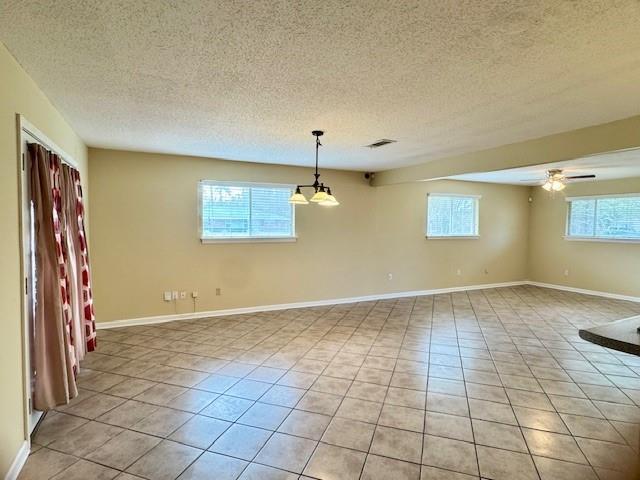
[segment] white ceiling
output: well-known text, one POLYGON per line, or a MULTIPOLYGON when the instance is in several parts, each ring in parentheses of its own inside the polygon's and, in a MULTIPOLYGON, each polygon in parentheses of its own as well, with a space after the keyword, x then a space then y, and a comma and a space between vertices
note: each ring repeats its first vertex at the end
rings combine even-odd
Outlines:
POLYGON ((313 128, 326 129, 320 166, 374 171, 428 161, 435 158, 478 150, 640 114, 640 3, 636 0, 565 1, 551 0, 439 0, 435 1, 379 0, 271 1, 49 0, 1 0, 0 39, 90 146, 187 154, 274 163, 309 165, 313 163, 313 128), (398 142, 375 151, 362 147, 383 137, 398 142))
POLYGON ((640 177, 640 149, 627 150, 585 157, 567 161, 497 171, 457 175, 448 178, 460 180, 519 185, 539 185, 544 183, 547 169, 561 169, 565 176, 596 174, 596 179, 590 179, 572 180, 578 182, 607 180, 631 177, 640 177))

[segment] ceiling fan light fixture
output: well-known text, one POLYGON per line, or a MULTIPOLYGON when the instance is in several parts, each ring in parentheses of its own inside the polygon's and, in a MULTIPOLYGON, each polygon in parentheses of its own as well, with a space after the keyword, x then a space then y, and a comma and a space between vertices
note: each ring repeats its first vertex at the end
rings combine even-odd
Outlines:
POLYGON ((559 180, 553 180, 551 183, 551 189, 554 191, 562 191, 566 186, 563 181, 559 180))

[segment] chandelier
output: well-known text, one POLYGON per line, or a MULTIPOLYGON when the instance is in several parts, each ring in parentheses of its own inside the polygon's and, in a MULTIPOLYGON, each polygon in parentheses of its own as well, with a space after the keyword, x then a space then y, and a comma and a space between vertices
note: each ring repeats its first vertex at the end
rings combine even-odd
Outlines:
POLYGON ((324 183, 319 182, 320 175, 318 172, 318 151, 321 144, 319 138, 324 132, 319 130, 315 130, 311 132, 316 138, 315 169, 314 177, 315 177, 313 184, 301 185, 297 185, 295 192, 289 199, 289 203, 299 205, 305 205, 309 203, 309 201, 325 206, 336 206, 340 204, 332 194, 330 186, 325 186, 324 183), (308 202, 306 198, 301 192, 301 188, 314 188, 314 194, 308 202))

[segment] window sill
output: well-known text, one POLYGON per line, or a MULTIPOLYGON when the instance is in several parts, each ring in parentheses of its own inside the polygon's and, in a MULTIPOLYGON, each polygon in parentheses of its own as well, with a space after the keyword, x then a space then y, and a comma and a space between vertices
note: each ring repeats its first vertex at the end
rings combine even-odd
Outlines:
POLYGON ((595 237, 589 237, 569 236, 567 235, 563 238, 568 241, 596 242, 603 243, 640 243, 640 239, 630 238, 617 238, 595 237))
POLYGON ((292 237, 236 237, 214 238, 200 238, 202 244, 214 244, 237 243, 289 243, 297 241, 297 235, 292 237))
POLYGON ((452 236, 454 235, 448 236, 431 236, 427 235, 424 237, 428 240, 452 240, 459 239, 463 240, 478 239, 481 237, 478 235, 452 236))

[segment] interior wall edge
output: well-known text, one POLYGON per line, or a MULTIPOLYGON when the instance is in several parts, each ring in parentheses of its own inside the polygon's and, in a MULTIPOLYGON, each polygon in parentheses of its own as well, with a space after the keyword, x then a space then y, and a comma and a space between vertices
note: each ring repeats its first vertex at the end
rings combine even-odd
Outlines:
POLYGON ((602 297, 612 299, 628 301, 636 303, 640 303, 640 296, 633 296, 601 291, 572 287, 568 285, 546 283, 528 280, 526 284, 543 288, 548 288, 570 292, 602 297))
POLYGON ((14 459, 7 472, 4 478, 6 480, 16 480, 18 476, 25 464, 28 458, 30 451, 30 447, 29 443, 26 439, 20 447, 14 458, 14 459))
POLYGON ((313 307, 393 299, 417 296, 431 295, 496 288, 502 288, 525 285, 529 283, 527 280, 488 284, 470 285, 426 290, 410 291, 328 299, 313 301, 266 305, 184 313, 125 319, 96 323, 96 329, 107 329, 131 326, 165 323, 178 320, 186 320, 261 312, 313 307))

